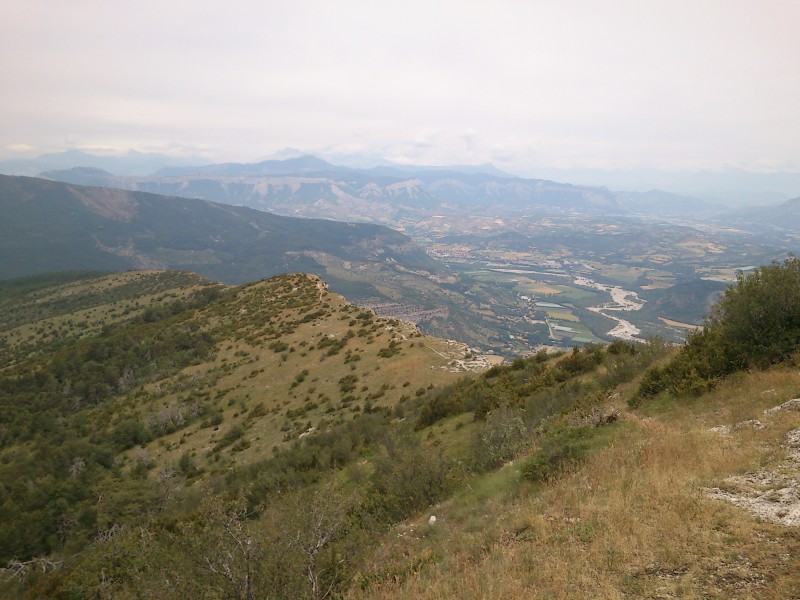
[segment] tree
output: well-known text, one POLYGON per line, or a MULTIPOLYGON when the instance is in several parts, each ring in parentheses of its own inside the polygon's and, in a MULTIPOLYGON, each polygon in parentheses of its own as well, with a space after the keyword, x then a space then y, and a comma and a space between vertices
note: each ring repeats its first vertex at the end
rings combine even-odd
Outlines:
POLYGON ((349 559, 353 560, 353 552, 341 553, 336 551, 336 544, 341 541, 352 528, 352 512, 358 501, 355 493, 345 494, 336 490, 331 483, 322 488, 282 494, 275 501, 273 512, 275 527, 279 534, 279 543, 286 548, 285 557, 291 557, 306 583, 307 596, 313 600, 323 600, 331 595, 342 579, 349 559))
POLYGON ((211 589, 227 598, 242 600, 253 600, 256 596, 259 577, 259 564, 266 556, 257 525, 243 500, 227 501, 218 496, 211 496, 205 500, 198 511, 188 520, 179 525, 175 534, 167 542, 173 565, 154 565, 156 570, 161 570, 164 580, 186 579, 187 589, 197 596, 201 596, 201 590, 211 589), (186 570, 183 565, 192 565, 186 570))
POLYGON ((477 430, 474 436, 472 444, 472 459, 475 467, 479 470, 487 470, 500 467, 503 463, 514 458, 529 439, 528 430, 523 419, 523 414, 520 409, 503 406, 491 411, 485 421, 477 430))
POLYGON ((736 283, 728 288, 719 302, 713 309, 703 331, 690 335, 682 350, 665 367, 655 367, 646 373, 634 399, 634 403, 667 389, 679 395, 690 393, 701 393, 710 389, 722 378, 737 371, 749 368, 765 368, 791 359, 800 349, 800 261, 791 255, 781 263, 775 261, 746 275, 740 272, 736 283))
POLYGON ((776 261, 747 275, 740 272, 737 277, 737 283, 727 289, 719 303, 713 309, 707 328, 719 337, 719 342, 724 344, 733 361, 741 367, 754 366, 764 368, 791 358, 800 346, 800 260, 791 255, 781 263, 776 261))
POLYGON ((240 502, 221 512, 216 508, 217 526, 221 528, 217 531, 217 538, 222 537, 221 544, 216 548, 216 552, 211 552, 204 557, 204 567, 209 572, 223 579, 236 597, 245 600, 251 600, 255 599, 254 568, 254 562, 260 553, 260 549, 255 544, 253 538, 247 530, 245 524, 247 513, 246 507, 240 502))

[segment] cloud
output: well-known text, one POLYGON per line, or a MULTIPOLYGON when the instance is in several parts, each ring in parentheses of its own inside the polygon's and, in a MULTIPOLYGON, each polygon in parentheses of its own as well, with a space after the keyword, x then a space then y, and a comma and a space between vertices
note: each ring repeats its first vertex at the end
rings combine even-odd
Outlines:
POLYGON ((26 144, 9 144, 5 146, 4 145, 4 149, 10 152, 17 154, 27 154, 35 152, 37 149, 33 146, 26 144))
POLYGON ((7 156, 19 146, 53 149, 75 146, 199 153, 222 160, 256 160, 290 146, 306 149, 349 148, 348 153, 381 154, 399 160, 445 164, 494 161, 516 164, 611 168, 632 165, 705 168, 710 165, 800 165, 798 144, 800 79, 793 75, 800 58, 799 3, 790 1, 656 0, 652 2, 569 0, 563 2, 463 1, 389 3, 335 2, 251 3, 243 0, 182 2, 77 0, 67 3, 29 0, 5 15, 0 25, 0 77, 7 83, 0 92, 0 143, 7 156))

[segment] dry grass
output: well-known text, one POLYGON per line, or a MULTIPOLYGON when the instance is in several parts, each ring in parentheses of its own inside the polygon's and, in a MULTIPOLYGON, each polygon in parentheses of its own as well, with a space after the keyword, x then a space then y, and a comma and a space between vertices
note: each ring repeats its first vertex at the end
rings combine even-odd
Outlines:
MULTIPOLYGON (((464 358, 466 347, 421 334, 413 324, 375 317, 369 333, 346 339, 348 330, 358 331, 363 325, 352 323, 355 316, 364 311, 348 304, 342 297, 319 288, 313 307, 325 307, 325 314, 309 322, 298 323, 293 331, 279 338, 288 348, 275 352, 264 340, 254 343, 232 333, 220 343, 214 359, 186 369, 170 378, 148 386, 143 409, 148 416, 188 402, 186 398, 210 392, 214 408, 222 414, 222 423, 209 427, 204 419, 154 440, 145 449, 159 469, 174 467, 183 453, 188 453, 197 465, 223 472, 235 465, 246 465, 270 456, 273 448, 295 441, 308 430, 310 435, 331 423, 349 420, 369 402, 375 407, 394 407, 415 396, 419 381, 434 385, 452 383, 464 374, 455 371, 451 364, 464 358), (212 453, 216 444, 234 427, 242 428, 246 449, 227 447, 220 453, 212 453), (346 342, 338 353, 329 356, 327 347, 317 347, 327 338, 346 342), (351 392, 342 392, 339 381, 350 374, 359 378, 351 392), (378 355, 393 339, 399 352, 387 359, 378 355), (349 363, 348 353, 360 359, 349 363), (309 372, 298 382, 298 377, 304 370, 309 372), (351 396, 352 400, 344 404, 344 396, 351 396), (256 406, 260 414, 253 417, 256 406)), ((308 306, 268 312, 263 305, 275 299, 274 281, 268 280, 247 287, 239 292, 230 311, 218 317, 208 317, 209 329, 217 326, 232 314, 256 323, 245 332, 257 334, 262 327, 259 315, 268 313, 275 323, 296 321, 308 310, 308 306)), ((305 290, 310 283, 299 276, 296 282, 299 290, 305 290)), ((134 458, 142 451, 137 447, 129 453, 134 458)))
POLYGON ((785 454, 779 446, 788 430, 800 425, 800 413, 762 416, 763 409, 800 395, 800 373, 787 369, 741 377, 707 396, 690 402, 656 405, 646 414, 624 414, 627 425, 618 429, 612 445, 592 456, 582 467, 538 491, 520 483, 506 482, 505 492, 482 497, 476 493, 472 521, 446 518, 449 508, 458 511, 459 499, 437 509, 445 516, 436 522, 434 533, 417 523, 417 539, 410 543, 399 527, 378 557, 395 556, 395 567, 365 577, 363 588, 350 592, 356 598, 800 598, 800 541, 795 530, 759 521, 741 509, 707 498, 707 487, 730 475, 778 464, 785 454), (743 428, 726 437, 707 431, 713 425, 732 424, 757 417, 769 426, 762 430, 743 428))

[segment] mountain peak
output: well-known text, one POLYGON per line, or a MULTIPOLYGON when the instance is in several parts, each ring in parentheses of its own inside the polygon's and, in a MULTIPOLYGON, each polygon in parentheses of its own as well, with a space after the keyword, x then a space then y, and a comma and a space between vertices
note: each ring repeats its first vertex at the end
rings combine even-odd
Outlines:
POLYGON ((250 177, 279 175, 303 175, 314 172, 349 171, 346 167, 338 167, 315 156, 309 154, 303 156, 279 160, 272 159, 254 163, 226 163, 197 167, 167 167, 157 172, 154 176, 211 176, 250 177))

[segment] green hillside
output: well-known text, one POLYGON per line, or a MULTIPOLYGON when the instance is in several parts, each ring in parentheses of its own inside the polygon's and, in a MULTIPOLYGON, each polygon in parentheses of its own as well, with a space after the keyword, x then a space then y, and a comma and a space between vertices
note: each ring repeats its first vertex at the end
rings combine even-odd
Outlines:
MULTIPOLYGON (((420 335, 413 327, 348 305, 316 277, 288 275, 240 287, 224 287, 174 274, 176 294, 131 316, 93 315, 106 324, 96 333, 40 349, 0 372, 0 514, 5 581, 12 596, 34 598, 327 598, 531 598, 791 597, 797 591, 800 548, 795 528, 800 524, 800 376, 797 372, 798 262, 792 258, 757 270, 726 291, 703 332, 676 349, 659 342, 586 347, 555 356, 542 353, 493 367, 460 347, 420 335)), ((15 282, 19 301, 45 292, 41 281, 15 282)), ((77 285, 64 277, 49 294, 77 285)), ((96 290, 115 275, 91 277, 96 290)))
POLYGON ((402 415, 402 404, 417 396, 411 381, 434 385, 454 380, 461 373, 489 367, 481 357, 466 358, 464 346, 425 336, 409 323, 378 318, 372 313, 349 305, 313 275, 283 276, 237 288, 215 284, 190 273, 149 271, 117 274, 62 274, 7 281, 0 288, 5 321, 0 332, 4 361, 0 367, 0 472, 4 528, 0 529, 2 561, 86 545, 99 522, 94 503, 104 491, 116 518, 126 521, 151 507, 155 474, 180 469, 191 480, 208 480, 260 460, 303 437, 339 426, 361 412, 402 415), (57 542, 53 532, 61 519, 69 519, 74 534, 57 542))
MULTIPOLYGON (((420 313, 419 321, 428 332, 485 348, 498 347, 505 342, 496 320, 473 312, 463 290, 471 288, 472 282, 460 283, 459 277, 431 258, 404 234, 376 225, 284 217, 265 212, 198 200, 103 188, 78 186, 34 178, 0 176, 0 279, 69 270, 186 269, 213 280, 236 284, 290 272, 305 272, 321 275, 334 291, 357 303, 390 304, 403 315, 420 313)), ((478 291, 488 297, 508 292, 487 289, 478 291)))
POLYGON ((338 259, 381 266, 388 261, 394 261, 409 269, 432 269, 437 265, 404 235, 381 226, 285 217, 245 208, 221 205, 205 201, 110 189, 77 186, 33 178, 0 176, 0 204, 4 217, 0 227, 0 278, 73 269, 188 268, 211 278, 234 283, 249 281, 281 273, 302 270, 324 273, 324 268, 315 255, 329 255, 338 259))
POLYGON ((97 335, 103 327, 138 316, 155 305, 162 307, 178 301, 184 301, 193 294, 205 289, 221 287, 193 273, 174 271, 133 271, 116 274, 98 272, 68 271, 60 273, 35 276, 0 281, 0 365, 5 368, 31 355, 66 345, 80 338, 97 335))

